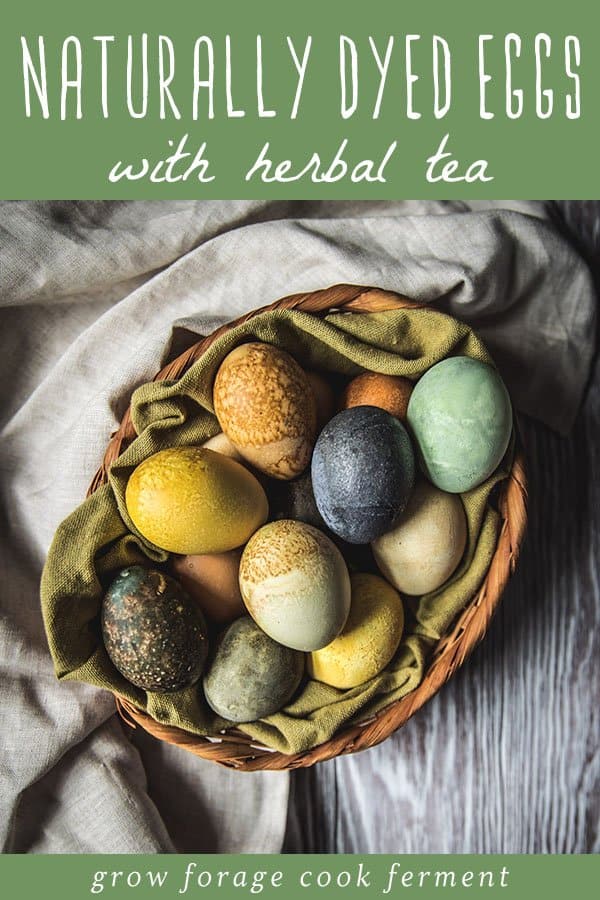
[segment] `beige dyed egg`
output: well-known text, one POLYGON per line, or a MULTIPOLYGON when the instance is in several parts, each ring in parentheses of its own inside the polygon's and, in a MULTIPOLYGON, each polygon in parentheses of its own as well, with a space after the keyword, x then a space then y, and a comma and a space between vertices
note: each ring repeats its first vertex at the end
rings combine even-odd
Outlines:
POLYGON ((216 554, 192 555, 174 558, 172 564, 173 573, 190 597, 196 601, 209 620, 219 624, 228 624, 246 613, 239 587, 239 566, 243 549, 239 548, 228 552, 216 554))
POLYGON ((127 484, 125 497, 127 510, 136 528, 146 539, 162 549, 182 555, 224 552, 243 545, 268 516, 268 503, 264 490, 253 475, 242 465, 223 455, 202 447, 176 447, 160 451, 144 460, 132 473, 127 484))
POLYGON ((206 448, 222 454, 239 462, 244 462, 243 458, 239 452, 229 439, 223 432, 219 432, 201 445, 206 448))
POLYGON ((400 521, 393 529, 372 542, 373 553, 378 566, 385 577, 401 591, 410 595, 420 595, 436 590, 449 579, 459 564, 465 549, 467 537, 467 523, 460 495, 445 493, 424 480, 416 485, 400 521))
POLYGON ((324 647, 334 639, 344 626, 350 606, 350 580, 345 562, 339 550, 327 536, 312 526, 292 520, 282 520, 266 524, 254 534, 244 549, 240 566, 240 590, 249 613, 262 630, 274 640, 293 649, 309 651, 324 647))
POLYGON ((325 377, 314 371, 309 371, 306 373, 315 398, 317 419, 317 430, 320 431, 333 416, 335 409, 335 398, 333 390, 325 377))
POLYGON ((366 372, 353 379, 345 389, 340 402, 340 408, 345 409, 357 406, 375 406, 383 409, 403 422, 406 421, 408 404, 414 385, 409 379, 399 376, 394 376, 377 373, 366 372))
POLYGON ((288 353, 270 344, 255 342, 241 345, 229 353, 222 362, 216 375, 213 392, 214 408, 221 428, 242 456, 260 471, 275 478, 288 479, 301 474, 309 463, 316 432, 316 405, 314 395, 305 372, 288 353))
POLYGON ((397 591, 381 577, 370 574, 356 574, 351 577, 351 603, 349 615, 342 632, 327 646, 310 654, 308 661, 308 673, 315 679, 340 689, 348 689, 361 684, 374 677, 385 668, 395 654, 401 640, 404 624, 404 612, 401 598, 397 591))

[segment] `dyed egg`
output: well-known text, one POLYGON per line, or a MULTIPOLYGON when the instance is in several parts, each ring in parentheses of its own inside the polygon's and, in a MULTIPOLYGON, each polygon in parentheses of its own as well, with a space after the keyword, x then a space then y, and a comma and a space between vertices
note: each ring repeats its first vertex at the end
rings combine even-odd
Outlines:
POLYGON ((216 554, 194 555, 174 558, 172 562, 173 573, 191 598, 195 600, 208 618, 215 623, 226 624, 245 614, 245 609, 239 587, 239 567, 242 551, 238 548, 225 553, 216 554))
POLYGON ((245 604, 250 614, 260 627, 273 639, 286 646, 305 651, 317 649, 331 642, 344 626, 350 605, 350 582, 347 567, 339 550, 321 531, 301 522, 284 520, 266 524, 250 539, 243 552, 240 568, 240 587, 245 604))
POLYGON ((359 406, 338 413, 321 432, 316 444, 312 461, 312 483, 317 506, 328 527, 346 541, 353 544, 367 543, 393 527, 404 509, 414 482, 414 457, 411 442, 403 425, 394 417, 383 410, 369 406, 359 406))
POLYGON ((207 655, 206 625, 201 611, 174 579, 158 571, 138 566, 132 566, 122 570, 109 587, 102 604, 101 625, 105 647, 112 662, 122 675, 133 684, 147 691, 164 693, 177 691, 191 686, 200 678, 207 655))
POLYGON ((223 432, 219 432, 201 445, 206 448, 222 454, 239 462, 243 462, 243 458, 239 452, 234 446, 229 439, 223 432))
POLYGON ((287 481, 272 481, 268 488, 268 494, 270 513, 270 518, 274 520, 287 519, 297 520, 321 529, 326 526, 316 504, 313 491, 310 469, 297 478, 287 481))
POLYGON ((351 577, 352 596, 349 616, 341 633, 327 646, 310 654, 308 661, 308 671, 312 678, 340 689, 348 689, 364 683, 378 674, 385 668, 395 654, 401 640, 404 624, 404 611, 400 596, 396 590, 379 576, 368 574, 356 574, 351 577))
POLYGON ((401 519, 393 529, 375 540, 372 547, 376 562, 383 575, 402 592, 411 595, 421 595, 435 590, 448 580, 457 567, 463 555, 467 539, 467 524, 463 505, 458 495, 443 492, 427 482, 421 481, 416 485, 401 519))
POLYGON ((227 720, 238 723, 249 722, 275 713, 289 701, 298 688, 304 672, 304 655, 290 648, 277 643, 265 634, 250 617, 246 616, 233 623, 221 637, 211 664, 203 680, 203 687, 207 702, 216 713, 227 720))
POLYGON ((306 374, 315 398, 317 423, 317 430, 320 431, 333 415, 335 407, 335 400, 334 393, 330 385, 326 379, 318 373, 309 370, 306 374))
POLYGON ((508 447, 512 429, 512 411, 508 392, 497 371, 490 365, 468 357, 459 356, 446 359, 429 369, 418 382, 410 399, 407 419, 416 442, 422 467, 429 480, 442 490, 454 493, 469 491, 485 481, 499 465, 508 447))
POLYGON ((314 395, 305 372, 288 353, 272 345, 263 343, 250 343, 241 345, 228 354, 222 362, 215 379, 213 397, 215 412, 222 429, 243 457, 261 471, 275 478, 286 479, 300 474, 308 465, 316 433, 316 407, 314 395))
POLYGON ((362 405, 374 406, 385 410, 403 422, 405 421, 409 401, 414 385, 409 379, 399 376, 394 376, 377 373, 366 372, 353 379, 347 386, 341 398, 340 408, 345 409, 362 405))
POLYGON ((145 538, 162 549, 183 555, 192 554, 218 553, 232 549, 246 542, 252 533, 268 518, 268 503, 264 491, 254 476, 241 464, 209 449, 194 447, 180 447, 160 451, 143 461, 132 473, 126 488, 126 507, 134 525, 145 538))

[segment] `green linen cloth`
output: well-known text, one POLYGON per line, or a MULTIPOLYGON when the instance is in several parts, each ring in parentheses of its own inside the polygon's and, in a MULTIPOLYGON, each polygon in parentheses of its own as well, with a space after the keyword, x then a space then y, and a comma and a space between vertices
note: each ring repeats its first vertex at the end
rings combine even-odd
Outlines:
MULTIPOLYGON (((159 721, 199 734, 216 734, 228 725, 208 708, 200 684, 171 695, 138 690, 117 672, 104 650, 100 628, 100 610, 104 591, 119 569, 135 563, 164 563, 170 555, 147 542, 135 529, 127 513, 124 497, 128 476, 143 459, 165 447, 200 444, 219 430, 212 406, 212 384, 220 362, 237 344, 257 339, 285 348, 306 368, 347 378, 368 370, 416 379, 434 364, 449 355, 467 355, 490 363, 486 349, 469 327, 448 316, 429 309, 410 309, 368 314, 334 312, 322 318, 298 311, 278 310, 263 313, 223 334, 177 382, 155 382, 139 387, 132 396, 132 419, 138 436, 111 467, 109 481, 77 508, 58 528, 43 573, 41 591, 42 608, 49 645, 58 679, 75 679, 114 691, 159 721)), ((481 486, 462 496, 468 523, 468 544, 461 566, 441 589, 407 605, 407 623, 399 650, 384 672, 359 687, 343 691, 308 679, 291 703, 275 715, 241 726, 256 742, 286 753, 300 752, 327 740, 348 721, 360 721, 419 686, 426 667, 428 654, 482 582, 495 549, 499 519, 489 497, 496 483, 508 473, 511 450, 498 471, 481 486)))

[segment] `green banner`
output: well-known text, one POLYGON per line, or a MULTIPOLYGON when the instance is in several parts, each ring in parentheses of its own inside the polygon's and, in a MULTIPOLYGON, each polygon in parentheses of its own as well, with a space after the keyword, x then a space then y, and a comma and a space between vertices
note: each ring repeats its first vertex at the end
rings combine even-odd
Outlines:
POLYGON ((374 0, 359 5, 337 0, 196 2, 177 0, 159 4, 138 0, 83 3, 79 0, 23 0, 3 8, 0 47, 3 128, 0 198, 383 198, 596 197, 600 101, 600 6, 585 0, 564 3, 466 0, 428 0, 413 4, 374 0))
POLYGON ((302 855, 285 856, 245 855, 202 856, 124 855, 5 857, 0 861, 4 897, 21 896, 30 898, 51 896, 63 900, 78 900, 90 896, 101 896, 103 900, 132 900, 175 900, 207 897, 228 899, 249 896, 297 898, 324 897, 357 898, 361 897, 402 898, 417 897, 421 900, 441 900, 446 896, 503 897, 507 900, 563 898, 574 896, 581 900, 598 896, 599 858, 594 856, 356 855, 302 855))

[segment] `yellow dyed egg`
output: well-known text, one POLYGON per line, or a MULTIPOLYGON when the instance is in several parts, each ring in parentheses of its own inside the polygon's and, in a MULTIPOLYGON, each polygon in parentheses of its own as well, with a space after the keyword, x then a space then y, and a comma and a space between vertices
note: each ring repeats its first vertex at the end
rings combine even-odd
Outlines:
POLYGON ((216 375, 213 392, 214 408, 221 428, 241 455, 260 471, 275 478, 288 479, 301 474, 309 463, 316 432, 316 404, 314 394, 305 372, 288 353, 270 344, 254 342, 238 346, 225 357, 216 375))
POLYGON ((310 654, 308 661, 308 671, 312 678, 337 688, 346 689, 362 684, 379 674, 387 665, 395 654, 401 640, 404 624, 404 612, 401 597, 395 589, 380 577, 372 574, 356 574, 351 577, 351 603, 349 615, 342 632, 327 646, 310 654))
POLYGON ((275 641, 293 649, 308 651, 324 647, 340 632, 346 621, 350 605, 350 579, 344 559, 335 544, 319 530, 309 525, 292 520, 281 520, 264 525, 250 540, 244 550, 240 566, 240 587, 243 599, 249 613, 261 629, 275 641))
POLYGON ((220 553, 242 545, 267 520, 268 502, 264 491, 256 479, 244 466, 229 458, 206 448, 194 447, 180 447, 162 450, 143 461, 132 473, 126 488, 126 507, 135 527, 148 541, 165 550, 182 555, 193 554, 220 553))

